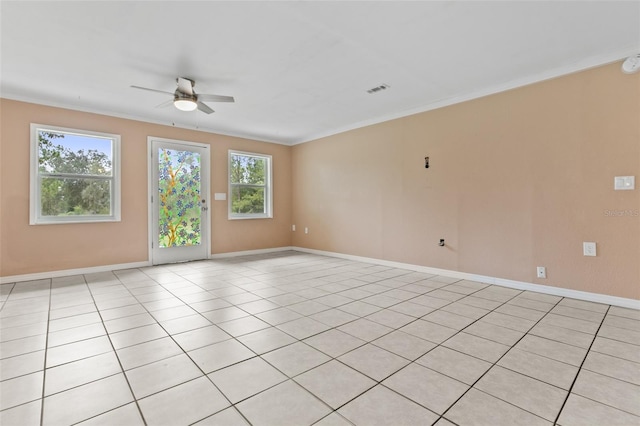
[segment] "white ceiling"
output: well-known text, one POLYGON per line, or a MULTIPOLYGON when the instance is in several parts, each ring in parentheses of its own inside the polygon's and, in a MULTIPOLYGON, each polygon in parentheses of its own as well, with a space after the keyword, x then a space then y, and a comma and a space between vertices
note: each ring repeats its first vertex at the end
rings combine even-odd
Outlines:
POLYGON ((449 1, 257 2, 225 1, 116 2, 2 1, 0 5, 1 23, 1 56, 0 93, 2 97, 281 143, 294 144, 373 123, 439 107, 613 61, 640 52, 640 1, 533 1, 529 2, 449 1), (132 89, 131 84, 173 92, 177 75, 195 79, 197 92, 236 96, 236 103, 208 103, 217 113, 183 112, 171 107, 155 108, 169 96, 132 89), (366 90, 386 82, 391 88, 373 95, 366 90))

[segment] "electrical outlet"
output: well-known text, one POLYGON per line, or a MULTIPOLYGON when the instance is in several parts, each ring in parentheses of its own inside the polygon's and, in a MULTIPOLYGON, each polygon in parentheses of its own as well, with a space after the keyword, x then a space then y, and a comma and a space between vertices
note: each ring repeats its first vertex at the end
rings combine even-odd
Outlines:
POLYGON ((537 269, 537 278, 546 278, 546 267, 540 266, 538 266, 537 269))
POLYGON ((296 231, 296 226, 294 223, 292 226, 292 231, 296 231))
POLYGON ((309 233, 309 228, 307 227, 304 228, 304 233, 307 234, 309 233))
POLYGON ((583 242, 583 255, 586 256, 590 256, 594 257, 597 255, 596 252, 596 243, 594 242, 583 242))

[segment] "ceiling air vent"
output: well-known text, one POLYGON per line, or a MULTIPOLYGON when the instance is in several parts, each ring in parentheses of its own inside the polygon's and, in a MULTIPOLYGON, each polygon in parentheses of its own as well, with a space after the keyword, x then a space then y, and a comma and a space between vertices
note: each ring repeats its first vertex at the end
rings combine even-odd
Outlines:
POLYGON ((372 94, 380 92, 389 88, 390 86, 387 84, 381 84, 381 85, 374 87, 368 90, 367 89, 367 93, 372 94))

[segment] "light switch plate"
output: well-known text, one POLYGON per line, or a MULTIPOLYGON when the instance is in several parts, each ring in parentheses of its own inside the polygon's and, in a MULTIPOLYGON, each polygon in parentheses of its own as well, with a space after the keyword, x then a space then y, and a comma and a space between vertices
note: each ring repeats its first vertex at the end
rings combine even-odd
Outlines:
POLYGON ((586 256, 591 256, 595 257, 596 255, 596 243, 594 242, 583 242, 583 255, 586 256))
POLYGON ((227 200, 226 199, 226 193, 215 193, 214 196, 214 200, 219 201, 227 200))
POLYGON ((614 189, 617 190, 634 190, 635 188, 635 176, 618 176, 614 178, 614 189))

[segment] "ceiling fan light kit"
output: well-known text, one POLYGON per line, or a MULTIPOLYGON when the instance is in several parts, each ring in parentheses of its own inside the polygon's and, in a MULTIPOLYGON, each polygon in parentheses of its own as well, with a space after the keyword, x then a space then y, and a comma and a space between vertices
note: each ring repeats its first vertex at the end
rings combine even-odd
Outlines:
POLYGON ((176 108, 182 111, 193 111, 197 109, 207 114, 211 114, 215 111, 203 102, 235 102, 234 98, 230 96, 207 94, 196 94, 194 90, 195 81, 187 78, 180 77, 176 79, 177 88, 174 93, 167 92, 160 90, 137 86, 130 86, 133 88, 160 93, 173 95, 173 103, 176 108))
POLYGON ((192 99, 186 98, 182 98, 177 95, 176 96, 173 103, 176 108, 182 111, 194 111, 198 106, 196 102, 192 99))

